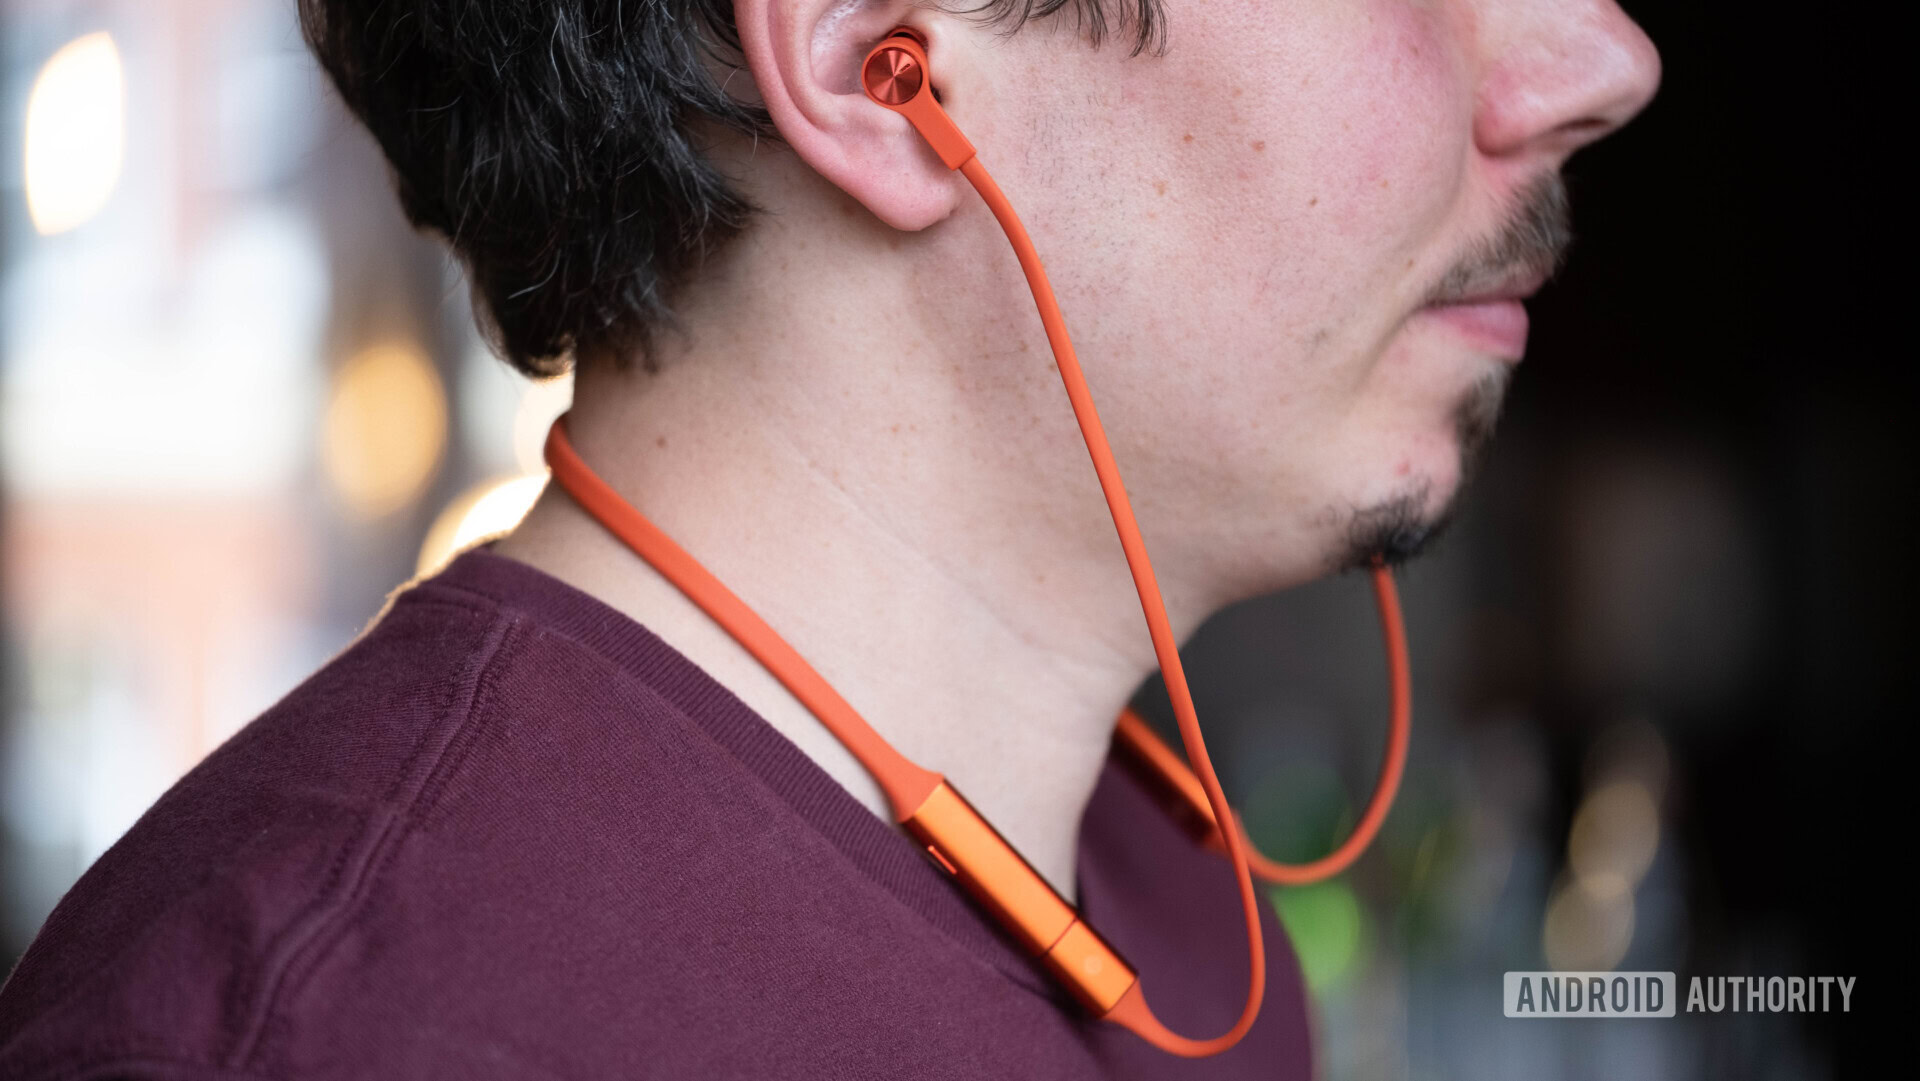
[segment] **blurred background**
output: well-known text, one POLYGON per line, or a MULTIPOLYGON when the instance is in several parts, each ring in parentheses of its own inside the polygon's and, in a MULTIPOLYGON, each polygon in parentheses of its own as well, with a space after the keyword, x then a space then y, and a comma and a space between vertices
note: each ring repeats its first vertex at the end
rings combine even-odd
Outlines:
MULTIPOLYGON (((1492 459, 1444 541, 1402 576, 1416 670, 1414 751, 1401 798, 1374 852, 1338 881, 1271 893, 1303 960, 1316 1008, 1321 1073, 1330 1079, 1828 1078, 1846 1075, 1874 983, 1855 985, 1855 1014, 1695 1014, 1662 1021, 1514 1021, 1500 1013, 1501 972, 1540 969, 1668 970, 1690 976, 1860 976, 1868 940, 1858 898, 1869 836, 1868 735, 1909 719, 1914 681, 1898 610, 1914 590, 1910 566, 1886 558, 1903 529, 1912 364, 1882 359, 1893 282, 1865 269, 1884 212, 1847 148, 1871 141, 1870 122, 1830 88, 1861 61, 1841 32, 1692 3, 1628 3, 1665 56, 1665 89, 1640 121, 1571 165, 1579 238, 1569 270, 1534 305, 1535 333, 1492 459)), ((9 968, 71 882, 183 772, 348 643, 393 589, 477 537, 510 526, 543 484, 538 444, 571 387, 523 380, 489 354, 475 333, 458 267, 402 221, 376 147, 348 121, 303 48, 288 0, 0 2, 0 951, 9 968)), ((1224 783, 1264 849, 1281 859, 1317 856, 1347 831, 1370 787, 1384 735, 1385 677, 1365 581, 1351 576, 1222 612, 1190 645, 1190 674, 1224 783)), ((1141 708, 1165 725, 1165 696, 1150 684, 1141 708)))

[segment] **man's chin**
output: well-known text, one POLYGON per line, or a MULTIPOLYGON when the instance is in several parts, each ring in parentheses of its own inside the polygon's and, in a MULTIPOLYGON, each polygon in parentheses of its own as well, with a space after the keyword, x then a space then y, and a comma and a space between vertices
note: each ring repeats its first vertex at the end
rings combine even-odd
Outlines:
POLYGON ((1435 501, 1430 484, 1422 483, 1392 498, 1355 511, 1350 518, 1337 563, 1340 570, 1365 569, 1380 561, 1391 567, 1401 565, 1428 550, 1451 522, 1454 501, 1450 498, 1435 501))
POLYGON ((1460 457, 1460 480, 1455 490, 1464 488, 1483 462, 1496 427, 1513 371, 1509 366, 1501 365, 1490 369, 1469 388, 1455 407, 1452 420, 1460 457))
POLYGON ((1503 365, 1488 371, 1462 394, 1450 417, 1458 456, 1457 469, 1443 481, 1429 476, 1402 487, 1396 495, 1351 511, 1335 561, 1337 569, 1363 569, 1379 561, 1396 567, 1429 550, 1451 522, 1461 492, 1468 486, 1485 459, 1510 379, 1511 369, 1503 365))

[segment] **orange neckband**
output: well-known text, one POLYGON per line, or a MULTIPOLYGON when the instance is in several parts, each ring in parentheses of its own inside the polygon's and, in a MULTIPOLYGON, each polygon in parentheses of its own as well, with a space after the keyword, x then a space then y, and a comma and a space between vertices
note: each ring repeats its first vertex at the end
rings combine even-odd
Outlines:
MULTIPOLYGON (((555 481, 586 511, 697 604, 786 686, 855 756, 879 783, 897 820, 932 857, 1095 1015, 1121 1024, 1164 1050, 1191 1058, 1220 1052, 1238 1041, 1244 1029, 1209 1040, 1191 1040, 1168 1031, 1152 1015, 1141 996, 1135 972, 944 778, 900 756, 792 647, 722 583, 599 477, 574 451, 562 415, 551 427, 544 452, 555 481)), ((1404 766, 1410 725, 1410 696, 1405 639, 1391 573, 1377 565, 1372 572, 1388 654, 1393 707, 1387 751, 1373 798, 1356 829, 1335 853, 1305 866, 1282 865, 1251 849, 1238 822, 1224 844, 1207 788, 1219 789, 1208 763, 1206 786, 1135 712, 1124 709, 1116 727, 1116 746, 1163 800, 1211 846, 1226 852, 1244 876, 1250 859, 1253 873, 1284 885, 1317 881, 1343 871, 1365 849, 1387 813, 1404 766)), ((1254 959, 1263 958, 1256 912, 1249 925, 1254 959)), ((1264 989, 1256 968, 1254 994, 1264 989)), ((1258 1011, 1257 997, 1244 1018, 1258 1011)))
MULTIPOLYGON (((1108 443, 1040 260, 1014 210, 932 94, 923 43, 917 34, 902 27, 876 46, 862 67, 869 98, 909 118, 947 165, 966 175, 1000 222, 1025 273, 1125 554, 1192 769, 1188 769, 1131 710, 1123 712, 1115 732, 1119 744, 1215 843, 1223 842, 1239 888, 1250 945, 1250 987, 1243 1013, 1227 1032, 1209 1039, 1193 1039, 1168 1031, 1147 1006, 1137 974, 944 778, 902 757, 788 644, 740 599, 592 471, 573 449, 561 416, 550 429, 545 452, 555 480, 580 505, 710 615, 815 714, 877 780, 899 824, 1094 1015, 1127 1028, 1167 1052, 1191 1058, 1216 1054, 1238 1043, 1257 1018, 1265 989, 1265 954, 1245 832, 1233 815, 1208 757, 1161 594, 1108 443)), ((1373 578, 1387 645, 1393 705, 1387 752, 1374 797, 1351 837, 1331 856, 1297 868, 1252 855, 1264 879, 1293 883, 1322 879, 1347 867, 1377 832, 1396 791, 1407 751, 1410 707, 1404 634, 1390 572, 1376 563, 1373 578)))

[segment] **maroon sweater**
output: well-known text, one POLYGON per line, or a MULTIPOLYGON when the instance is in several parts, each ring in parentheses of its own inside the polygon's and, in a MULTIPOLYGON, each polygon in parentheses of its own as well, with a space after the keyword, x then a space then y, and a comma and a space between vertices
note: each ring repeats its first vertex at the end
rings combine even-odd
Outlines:
MULTIPOLYGON (((1308 1078, 1307 1018, 1300 976, 1281 928, 1265 913, 1269 987, 1260 1019, 1240 1046, 1208 1060, 1175 1060, 1116 1026, 1091 1020, 897 828, 872 814, 742 702, 635 621, 543 572, 480 548, 398 597, 370 631, 184 777, 72 888, 0 992, 0 1078, 468 1078, 879 1079, 1308 1078)), ((1244 927, 1227 862, 1196 846, 1111 759, 1085 816, 1076 871, 1083 913, 1139 969, 1152 1007, 1176 1032, 1212 1037, 1237 1018, 1247 987, 1244 927)))

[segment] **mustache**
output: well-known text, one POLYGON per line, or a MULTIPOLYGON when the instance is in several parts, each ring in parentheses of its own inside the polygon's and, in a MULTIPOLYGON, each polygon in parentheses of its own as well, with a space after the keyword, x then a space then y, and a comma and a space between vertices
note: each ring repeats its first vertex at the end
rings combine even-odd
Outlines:
POLYGON ((1429 292, 1424 304, 1456 303, 1499 294, 1516 286, 1536 285, 1550 278, 1562 265, 1572 241, 1570 202, 1565 179, 1557 172, 1542 175, 1522 188, 1508 217, 1496 231, 1472 243, 1464 255, 1442 275, 1429 292))

